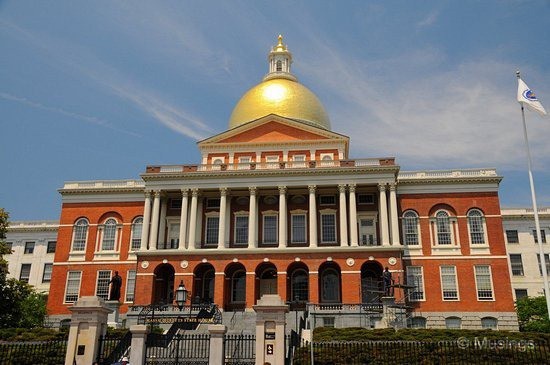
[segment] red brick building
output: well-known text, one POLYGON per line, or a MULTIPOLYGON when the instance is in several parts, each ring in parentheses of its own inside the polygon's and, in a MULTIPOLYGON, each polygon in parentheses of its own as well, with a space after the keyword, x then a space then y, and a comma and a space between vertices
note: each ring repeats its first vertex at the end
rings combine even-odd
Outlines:
POLYGON ((203 160, 193 165, 148 166, 139 180, 69 182, 60 190, 63 202, 48 308, 51 314, 60 318, 69 314, 68 308, 79 296, 94 295, 107 298, 110 278, 115 270, 123 277, 121 313, 131 306, 173 302, 174 289, 182 281, 197 301, 217 303, 223 311, 249 310, 264 293, 276 293, 286 300, 328 305, 378 303, 384 291, 381 283, 382 271, 387 266, 395 279, 395 299, 404 304, 411 326, 478 328, 482 327, 517 328, 501 221, 498 188, 501 178, 491 169, 403 172, 393 158, 349 158, 349 137, 332 132, 329 119, 317 97, 290 73, 291 56, 280 38, 269 54, 269 72, 260 83, 248 91, 234 108, 228 130, 197 143, 203 160))

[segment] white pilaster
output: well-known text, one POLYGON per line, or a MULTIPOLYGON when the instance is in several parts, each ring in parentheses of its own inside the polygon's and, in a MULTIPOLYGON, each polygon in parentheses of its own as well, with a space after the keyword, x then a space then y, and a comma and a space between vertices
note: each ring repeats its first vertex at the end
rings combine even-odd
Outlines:
POLYGON ((249 187, 250 194, 249 199, 249 215, 248 238, 248 248, 256 248, 256 231, 257 209, 256 199, 257 187, 249 187))
POLYGON ((308 185, 309 195, 309 247, 317 247, 317 219, 316 196, 316 185, 308 185))
POLYGON ((160 191, 154 191, 153 209, 152 213, 151 222, 151 228, 149 240, 149 250, 157 250, 158 232, 159 219, 160 207, 160 191))
POLYGON ((389 245, 389 237, 388 220, 387 205, 386 192, 386 188, 385 184, 378 184, 379 194, 379 201, 380 227, 381 241, 382 245, 389 245))
POLYGON ((188 246, 188 250, 195 250, 196 237, 197 215, 197 203, 199 190, 195 188, 191 190, 192 192, 191 205, 189 223, 189 231, 188 246))
POLYGON ((399 227, 397 207, 396 188, 396 184, 394 183, 389 184, 390 194, 390 211, 391 233, 391 241, 392 245, 399 245, 400 243, 399 227))
POLYGON ((223 249, 225 242, 226 223, 227 205, 227 188, 220 188, 220 205, 219 216, 218 239, 218 249, 223 249))
POLYGON ((188 205, 188 189, 181 189, 182 196, 181 211, 180 217, 180 221, 179 244, 179 249, 185 249, 187 242, 186 236, 187 232, 187 227, 188 205))
POLYGON ((279 241, 278 248, 285 248, 287 245, 287 213, 286 194, 286 190, 287 190, 286 186, 279 186, 279 230, 278 235, 279 241))
POLYGON ((163 247, 166 247, 166 218, 168 201, 169 200, 165 197, 161 199, 160 213, 159 232, 159 237, 158 242, 161 243, 163 247))
POLYGON ((347 185, 343 184, 338 185, 339 193, 339 212, 340 234, 340 246, 348 246, 348 233, 347 216, 346 193, 346 186, 347 185))
POLYGON ((146 251, 148 244, 149 232, 151 217, 151 191, 146 191, 145 194, 144 212, 142 229, 141 240, 141 244, 140 251, 146 251))
POLYGON ((355 195, 356 184, 349 184, 349 220, 350 240, 351 246, 358 246, 358 236, 357 217, 356 194, 355 195))

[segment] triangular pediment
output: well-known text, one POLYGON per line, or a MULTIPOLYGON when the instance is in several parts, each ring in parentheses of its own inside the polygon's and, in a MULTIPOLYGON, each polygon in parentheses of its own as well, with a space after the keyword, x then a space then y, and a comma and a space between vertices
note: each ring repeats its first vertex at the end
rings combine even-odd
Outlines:
POLYGON ((224 132, 199 142, 199 145, 212 144, 229 144, 252 143, 278 143, 308 141, 335 140, 346 141, 350 139, 346 136, 299 121, 278 116, 272 114, 224 132))

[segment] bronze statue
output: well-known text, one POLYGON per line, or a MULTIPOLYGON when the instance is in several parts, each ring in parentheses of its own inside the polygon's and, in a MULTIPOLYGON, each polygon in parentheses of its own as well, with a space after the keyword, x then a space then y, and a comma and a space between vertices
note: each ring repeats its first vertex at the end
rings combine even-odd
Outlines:
POLYGON ((111 279, 109 283, 111 284, 109 299, 110 300, 115 301, 119 301, 120 297, 120 291, 122 284, 122 279, 119 275, 118 271, 115 271, 115 274, 111 279))

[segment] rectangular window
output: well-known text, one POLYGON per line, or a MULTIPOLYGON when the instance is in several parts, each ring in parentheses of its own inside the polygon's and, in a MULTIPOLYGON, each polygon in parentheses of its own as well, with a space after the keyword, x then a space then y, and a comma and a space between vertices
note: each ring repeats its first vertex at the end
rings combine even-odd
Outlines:
POLYGON ((336 203, 336 197, 333 195, 322 195, 319 197, 319 201, 320 205, 335 205, 336 203))
POLYGON ((510 254, 510 259, 512 274, 514 276, 523 276, 524 274, 523 266, 522 262, 522 258, 521 254, 510 254))
POLYGON ((208 198, 207 201, 207 208, 219 208, 220 206, 220 198, 208 198))
POLYGON ((52 263, 48 263, 44 264, 44 269, 43 274, 42 283, 46 283, 51 281, 51 280, 53 265, 52 263))
POLYGON ((291 228, 292 226, 291 235, 291 243, 306 243, 306 214, 292 214, 291 217, 291 228))
MULTIPOLYGON (((542 242, 542 243, 546 243, 546 241, 545 230, 541 229, 540 231, 542 242)), ((536 230, 532 230, 533 234, 535 243, 538 243, 538 238, 536 232, 536 230)))
POLYGON ((111 278, 111 271, 109 270, 100 270, 97 275, 96 288, 96 296, 101 298, 105 300, 107 300, 109 295, 109 282, 111 278))
POLYGON ((35 242, 25 242, 24 254, 33 254, 35 245, 35 242))
POLYGON ((458 300, 458 291, 456 273, 456 266, 441 266, 440 269, 441 281, 443 300, 458 300))
POLYGON ((478 266, 474 266, 475 270, 475 274, 477 290, 477 294, 478 300, 493 300, 493 294, 491 272, 489 265, 480 265, 478 266))
POLYGON ((206 244, 216 244, 218 243, 219 233, 219 218, 220 217, 217 216, 213 217, 207 217, 206 220, 206 244))
POLYGON ((528 296, 528 292, 527 289, 515 289, 515 294, 516 300, 518 300, 520 299, 528 296))
POLYGON ((21 270, 20 274, 19 281, 27 283, 29 282, 30 275, 31 269, 31 264, 22 264, 21 266, 21 270))
POLYGON ((422 266, 407 266, 407 285, 415 286, 415 288, 410 290, 409 299, 412 301, 419 301, 424 300, 424 289, 422 266))
POLYGON ((134 296, 136 277, 136 270, 129 270, 127 273, 126 293, 125 300, 127 302, 133 302, 134 300, 134 296))
POLYGON ((77 301, 79 296, 79 292, 82 272, 80 271, 69 271, 67 274, 67 281, 65 293, 65 303, 73 303, 77 301))
POLYGON ((519 239, 518 232, 517 230, 506 230, 506 235, 507 241, 509 244, 514 243, 519 243, 519 239))
POLYGON ((263 215, 263 243, 271 244, 272 243, 277 243, 278 225, 278 216, 274 215, 263 215))
POLYGON ((182 205, 182 199, 170 199, 170 209, 174 210, 181 209, 182 205))
POLYGON ((88 226, 87 224, 83 224, 77 223, 74 227, 74 234, 72 247, 72 251, 84 251, 85 249, 87 236, 88 226))
MULTIPOLYGON (((550 275, 550 259, 549 254, 544 254, 547 275, 550 275)), ((541 265, 540 255, 539 254, 535 254, 537 255, 538 266, 540 275, 542 276, 543 275, 541 265)))
POLYGON ((370 205, 374 204, 374 194, 358 194, 357 199, 357 203, 361 205, 370 205))
POLYGON ((325 214, 321 214, 321 243, 336 243, 336 214, 332 213, 325 214))
POLYGON ((247 216, 235 216, 235 241, 234 239, 235 244, 247 244, 248 242, 248 223, 249 217, 247 216))
POLYGON ((238 169, 250 169, 251 157, 247 156, 248 157, 239 157, 238 160, 238 169))
POLYGON ((45 253, 55 253, 56 247, 56 241, 49 241, 47 245, 47 252, 45 253))
POLYGON ((277 168, 279 167, 278 163, 279 159, 279 156, 277 155, 274 155, 270 156, 266 156, 267 169, 268 168, 277 168))
POLYGON ((325 327, 329 327, 334 328, 335 326, 335 317, 323 317, 323 326, 325 327))

